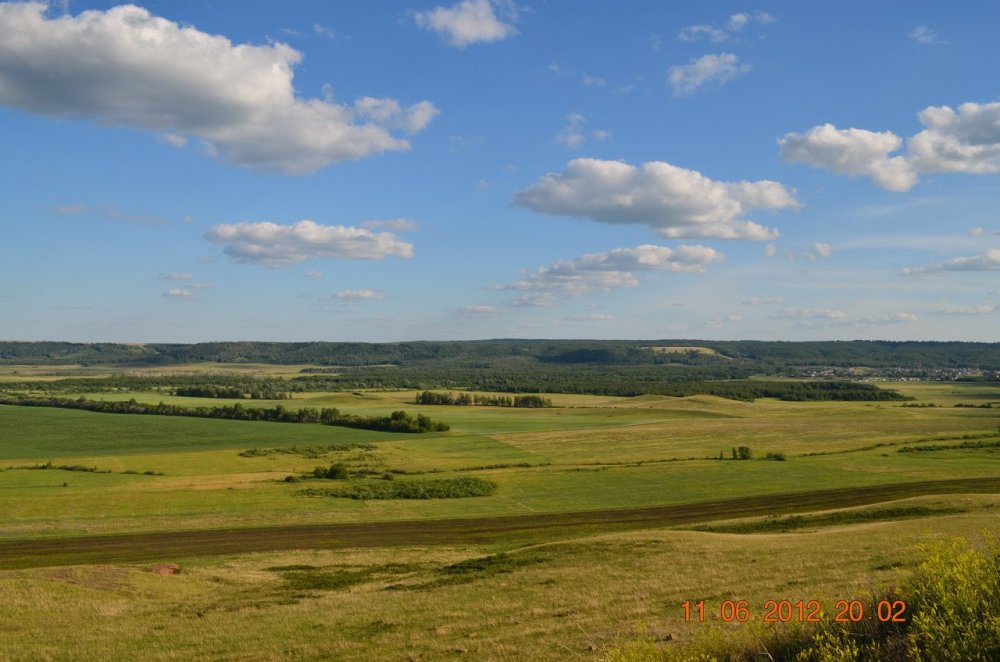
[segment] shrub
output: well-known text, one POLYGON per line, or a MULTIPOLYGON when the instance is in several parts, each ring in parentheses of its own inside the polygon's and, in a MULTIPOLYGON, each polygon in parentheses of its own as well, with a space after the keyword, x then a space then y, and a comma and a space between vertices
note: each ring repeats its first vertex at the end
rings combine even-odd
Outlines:
POLYGON ((347 466, 342 463, 335 463, 326 468, 319 466, 316 467, 313 472, 314 477, 324 479, 344 479, 348 478, 348 473, 347 466))
POLYGON ((1000 548, 995 543, 985 551, 974 550, 962 539, 933 546, 928 557, 920 566, 910 582, 911 605, 913 610, 912 629, 914 660, 1000 660, 1000 612, 996 609, 1000 601, 1000 548))

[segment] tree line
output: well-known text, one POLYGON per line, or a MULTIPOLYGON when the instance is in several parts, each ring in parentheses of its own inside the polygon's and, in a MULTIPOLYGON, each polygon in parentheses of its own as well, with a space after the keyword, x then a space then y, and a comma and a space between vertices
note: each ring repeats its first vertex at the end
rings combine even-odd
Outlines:
MULTIPOLYGON (((291 378, 212 375, 147 377, 122 375, 103 378, 74 378, 51 381, 7 382, 0 385, 0 391, 31 396, 40 393, 135 392, 142 391, 217 398, 287 399, 294 393, 371 389, 428 391, 432 389, 453 389, 520 394, 559 393, 617 396, 658 395, 676 396, 709 395, 747 401, 762 397, 807 401, 828 400, 882 401, 907 399, 896 392, 865 383, 842 380, 781 381, 747 378, 750 370, 733 366, 653 366, 631 365, 610 366, 521 363, 497 367, 480 367, 441 365, 388 368, 345 368, 332 375, 310 374, 291 378)), ((496 396, 495 401, 478 403, 499 406, 547 406, 529 399, 518 405, 496 396)), ((421 404, 478 404, 458 401, 434 401, 434 395, 421 404)))
POLYGON ((291 399, 291 393, 286 390, 278 390, 273 383, 265 382, 254 383, 250 388, 242 388, 238 386, 225 386, 209 384, 174 388, 173 394, 178 396, 232 399, 251 399, 276 400, 291 399))
POLYGON ((294 387, 286 379, 270 377, 260 378, 243 375, 192 375, 140 376, 123 374, 100 377, 67 378, 49 381, 11 381, 0 384, 5 392, 43 393, 60 392, 66 393, 149 392, 158 392, 178 396, 235 399, 284 400, 292 397, 290 392, 294 387))
POLYGON ((212 407, 191 407, 166 403, 150 404, 140 403, 133 398, 127 401, 91 400, 82 397, 78 399, 1 394, 0 404, 23 406, 56 407, 106 413, 195 417, 234 420, 292 423, 310 423, 391 432, 419 433, 448 431, 451 427, 421 414, 413 416, 402 410, 392 412, 389 416, 362 416, 343 413, 335 408, 315 408, 307 407, 296 410, 279 405, 272 408, 246 407, 240 404, 212 407))
POLYGON ((533 408, 544 408, 553 406, 551 400, 537 395, 509 396, 489 396, 477 394, 461 393, 457 394, 426 391, 416 394, 415 404, 434 405, 483 406, 533 408))

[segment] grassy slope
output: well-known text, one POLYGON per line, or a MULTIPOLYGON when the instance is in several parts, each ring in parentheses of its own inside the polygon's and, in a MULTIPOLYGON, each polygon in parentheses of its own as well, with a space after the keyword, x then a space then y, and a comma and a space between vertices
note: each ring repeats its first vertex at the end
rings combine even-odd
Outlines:
MULTIPOLYGON (((0 407, 0 467, 47 461, 95 465, 102 469, 163 471, 164 476, 13 470, 0 471, 0 537, 308 523, 503 515, 686 503, 751 494, 975 476, 1000 476, 1000 453, 989 449, 897 454, 892 446, 860 451, 865 446, 996 432, 997 410, 952 409, 955 402, 1000 402, 997 386, 906 383, 892 386, 945 408, 922 409, 863 403, 742 403, 704 397, 678 399, 553 396, 560 408, 536 411, 409 406, 413 393, 309 394, 288 404, 337 407, 352 413, 382 413, 405 407, 454 424, 446 435, 391 435, 331 427, 98 414, 61 410, 0 407), (426 502, 359 502, 294 497, 295 486, 277 481, 288 473, 308 471, 321 461, 292 455, 242 459, 239 449, 374 440, 377 450, 343 454, 351 466, 439 472, 427 476, 481 475, 501 486, 495 497, 426 502), (788 462, 664 461, 709 456, 741 444, 788 454, 788 462), (535 465, 465 472, 461 468, 520 463, 535 465)), ((0 571, 0 587, 8 608, 0 611, 0 659, 102 659, 110 655, 154 660, 181 659, 449 659, 461 651, 474 659, 593 659, 619 635, 631 638, 644 630, 661 639, 704 638, 722 623, 684 624, 679 602, 704 599, 715 609, 723 598, 749 599, 757 612, 766 599, 850 599, 903 575, 922 554, 917 544, 937 535, 978 536, 979 532, 1000 529, 1000 499, 995 494, 910 498, 904 504, 964 512, 916 519, 806 529, 792 534, 729 534, 658 530, 590 536, 515 550, 522 542, 384 549, 290 552, 182 559, 183 574, 161 578, 145 565, 99 565, 0 571), (318 589, 268 567, 314 565, 318 589), (511 561, 472 563, 465 572, 445 571, 447 565, 511 549, 511 561), (395 583, 408 590, 384 590, 395 583)), ((727 630, 747 637, 747 627, 727 630)))
POLYGON ((79 660, 107 659, 108 654, 152 660, 199 659, 450 659, 463 652, 473 659, 508 660, 536 660, 593 659, 618 637, 653 634, 668 648, 690 639, 709 639, 713 631, 749 636, 750 626, 724 626, 715 615, 723 599, 747 599, 758 616, 766 599, 821 600, 828 612, 837 599, 852 599, 902 576, 922 555, 919 544, 935 537, 969 534, 998 526, 998 496, 912 498, 905 504, 964 508, 965 514, 773 535, 733 535, 663 530, 613 534, 535 546, 511 552, 503 563, 483 559, 506 546, 477 546, 271 553, 184 561, 182 574, 163 577, 148 572, 149 566, 85 566, 0 572, 0 587, 8 608, 0 611, 0 659, 58 659, 69 650, 79 660), (684 624, 680 604, 683 600, 706 600, 709 622, 684 624), (481 559, 458 572, 445 567, 470 559, 481 559), (312 566, 295 574, 269 568, 312 566), (407 590, 386 590, 394 584, 407 590))
MULTIPOLYGON (((164 472, 159 476, 12 470, 0 472, 0 498, 7 516, 0 526, 0 536, 232 526, 507 515, 694 502, 742 495, 999 474, 996 449, 901 455, 889 447, 850 452, 876 443, 897 444, 991 432, 998 421, 995 410, 905 407, 863 403, 733 402, 711 397, 630 399, 583 396, 554 396, 559 407, 537 411, 474 407, 407 407, 453 424, 454 431, 443 435, 396 435, 326 426, 106 414, 43 408, 0 407, 0 467, 25 466, 48 460, 108 469, 164 472), (356 502, 295 497, 298 486, 279 482, 286 475, 310 472, 315 465, 345 460, 354 468, 435 472, 427 476, 480 475, 501 486, 495 497, 425 502, 356 502), (241 448, 328 444, 346 441, 376 441, 376 451, 336 453, 320 460, 293 455, 243 459, 236 454, 241 448), (720 462, 708 459, 739 445, 750 445, 760 457, 768 451, 787 453, 789 462, 720 462), (460 472, 480 466, 531 464, 460 472), (810 452, 838 453, 800 458, 810 452)), ((412 393, 314 394, 291 403, 332 406, 354 413, 384 413, 407 405, 412 393)), ((977 386, 947 386, 947 390, 964 389, 962 397, 983 393, 977 386)))

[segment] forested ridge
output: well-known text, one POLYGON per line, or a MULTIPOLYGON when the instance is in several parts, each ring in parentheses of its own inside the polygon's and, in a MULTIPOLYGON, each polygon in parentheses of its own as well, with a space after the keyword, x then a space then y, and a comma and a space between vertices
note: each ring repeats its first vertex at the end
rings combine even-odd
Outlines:
POLYGON ((118 365, 153 366, 200 362, 298 364, 337 366, 413 365, 429 361, 482 366, 521 361, 550 364, 657 365, 712 365, 735 362, 768 373, 790 366, 817 366, 928 369, 967 368, 1000 371, 1000 343, 908 341, 714 341, 683 339, 657 340, 521 340, 501 339, 469 341, 425 341, 386 343, 334 342, 215 342, 191 344, 133 344, 1 341, 0 364, 51 365, 118 365), (656 352, 654 348, 671 347, 702 347, 718 352, 717 356, 692 352, 656 352))

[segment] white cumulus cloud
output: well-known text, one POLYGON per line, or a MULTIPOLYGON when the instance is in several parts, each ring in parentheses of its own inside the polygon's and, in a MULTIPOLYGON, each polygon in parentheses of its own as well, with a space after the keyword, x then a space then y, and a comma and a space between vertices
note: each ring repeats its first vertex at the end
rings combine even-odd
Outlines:
POLYGON ((910 157, 920 172, 959 172, 979 174, 1000 173, 1000 101, 985 104, 965 103, 959 105, 957 111, 947 106, 926 108, 917 115, 926 129, 911 138, 908 145, 910 157))
POLYGON ((778 140, 784 161, 803 163, 826 169, 838 174, 867 176, 883 188, 894 191, 905 191, 913 187, 922 173, 957 172, 976 174, 1000 174, 1000 102, 981 103, 960 104, 956 110, 947 106, 929 107, 917 114, 925 129, 905 141, 905 153, 903 138, 889 131, 875 132, 857 128, 839 129, 831 124, 817 126, 805 133, 789 133, 778 140))
POLYGON ((741 63, 737 55, 730 53, 708 54, 692 60, 688 64, 673 66, 668 71, 668 81, 673 90, 674 96, 682 96, 690 94, 708 85, 713 85, 720 87, 733 78, 750 70, 750 64, 741 63))
POLYGON ((769 240, 777 236, 778 232, 745 219, 744 215, 754 208, 777 209, 800 206, 792 192, 777 182, 765 180, 753 182, 724 182, 713 180, 697 172, 659 161, 649 162, 636 166, 624 162, 583 158, 570 161, 562 173, 545 175, 529 188, 513 195, 513 204, 547 214, 580 217, 611 224, 646 224, 663 237, 703 237, 733 239, 769 240))
POLYGON ((267 171, 304 174, 343 160, 356 159, 384 151, 409 149, 409 142, 395 132, 407 134, 420 130, 438 110, 426 101, 404 108, 396 100, 364 98, 353 106, 335 103, 328 94, 326 100, 298 98, 293 85, 294 68, 302 59, 302 54, 282 42, 265 45, 234 44, 224 36, 210 34, 152 15, 148 10, 132 5, 83 12, 76 16, 47 17, 44 2, 0 3, 0 104, 46 115, 89 119, 102 123, 146 129, 179 148, 190 137, 197 137, 205 152, 232 163, 267 171))
POLYGON ((222 247, 223 252, 237 261, 271 267, 289 266, 313 258, 348 259, 382 259, 389 256, 408 258, 413 257, 413 246, 386 232, 373 232, 367 229, 340 225, 323 225, 311 220, 302 220, 292 225, 282 225, 269 222, 225 224, 215 226, 205 234, 205 238, 222 247))
POLYGON ((806 133, 788 133, 779 140, 782 158, 790 163, 805 163, 812 166, 824 168, 838 174, 870 176, 879 186, 894 191, 906 191, 916 183, 916 175, 909 161, 901 156, 890 157, 889 154, 902 148, 903 142, 900 137, 890 132, 877 133, 861 129, 838 129, 830 123, 815 127, 806 133))
POLYGON ((511 23, 505 22, 497 14, 498 9, 506 20, 516 20, 517 14, 513 4, 506 2, 483 0, 464 0, 450 7, 438 6, 428 10, 413 12, 413 18, 419 27, 442 34, 451 45, 461 48, 477 43, 495 42, 517 34, 516 30, 511 23))

